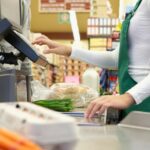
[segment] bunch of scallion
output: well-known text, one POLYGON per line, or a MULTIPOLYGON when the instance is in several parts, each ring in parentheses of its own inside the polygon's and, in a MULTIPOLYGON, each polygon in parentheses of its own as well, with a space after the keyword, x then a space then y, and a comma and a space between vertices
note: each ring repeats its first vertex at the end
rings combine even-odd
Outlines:
POLYGON ((46 100, 38 100, 33 102, 33 103, 47 108, 57 111, 63 112, 67 112, 73 110, 73 101, 72 100, 68 98, 69 99, 60 99, 46 100))

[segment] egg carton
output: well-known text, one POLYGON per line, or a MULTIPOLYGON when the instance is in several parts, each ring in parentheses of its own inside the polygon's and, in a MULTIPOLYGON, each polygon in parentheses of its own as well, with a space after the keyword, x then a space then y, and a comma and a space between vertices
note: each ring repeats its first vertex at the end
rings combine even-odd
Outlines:
POLYGON ((31 103, 25 102, 16 102, 12 103, 0 103, 0 125, 18 133, 35 142, 42 146, 44 150, 72 150, 74 147, 78 139, 78 128, 75 121, 72 117, 67 116, 58 112, 41 107, 31 103))

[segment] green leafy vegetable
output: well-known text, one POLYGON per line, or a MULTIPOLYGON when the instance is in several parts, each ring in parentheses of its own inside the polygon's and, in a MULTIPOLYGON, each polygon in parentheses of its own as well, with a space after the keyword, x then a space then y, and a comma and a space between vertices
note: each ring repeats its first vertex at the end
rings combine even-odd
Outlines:
POLYGON ((44 107, 58 111, 64 112, 71 111, 73 108, 73 103, 71 99, 54 99, 52 100, 40 100, 33 102, 33 103, 44 107))

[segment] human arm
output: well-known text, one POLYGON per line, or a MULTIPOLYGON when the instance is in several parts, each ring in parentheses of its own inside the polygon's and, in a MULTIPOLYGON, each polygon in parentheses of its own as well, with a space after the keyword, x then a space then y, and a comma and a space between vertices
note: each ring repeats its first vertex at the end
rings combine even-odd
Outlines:
POLYGON ((101 114, 102 113, 108 108, 110 107, 118 109, 125 109, 132 105, 133 104, 139 104, 145 99, 150 96, 150 74, 149 74, 142 80, 126 92, 125 94, 121 95, 114 95, 102 96, 92 101, 87 108, 85 113, 85 117, 90 118, 97 112, 101 114))
POLYGON ((91 102, 88 106, 85 112, 85 117, 87 118, 91 118, 93 117, 95 113, 101 114, 105 112, 105 110, 106 110, 111 107, 112 108, 121 109, 119 110, 124 109, 125 109, 129 107, 131 105, 135 103, 134 99, 130 94, 126 93, 122 95, 109 95, 101 96, 91 102))
POLYGON ((43 35, 39 37, 32 42, 32 44, 43 45, 47 45, 47 49, 44 50, 43 53, 46 54, 54 53, 55 54, 67 56, 70 56, 71 54, 72 49, 71 46, 64 45, 52 40, 51 40, 47 37, 43 35))
POLYGON ((72 52, 70 57, 74 59, 79 59, 77 60, 83 61, 87 63, 95 65, 101 68, 117 69, 118 65, 118 60, 119 50, 119 46, 113 51, 94 51, 78 48, 76 48, 72 47, 72 52))
POLYGON ((136 104, 140 104, 143 100, 150 96, 150 72, 144 79, 137 83, 137 84, 127 91, 127 94, 128 92, 131 96, 132 94, 132 96, 135 100, 136 104))
POLYGON ((119 46, 113 51, 91 51, 84 49, 71 47, 72 46, 67 46, 56 42, 49 39, 45 36, 42 36, 38 38, 32 43, 34 44, 43 45, 47 45, 48 47, 49 48, 44 50, 43 52, 46 54, 53 53, 66 56, 69 56, 74 59, 78 59, 78 60, 86 62, 90 64, 97 65, 98 67, 105 68, 117 69, 118 65, 118 58, 119 50, 119 46))

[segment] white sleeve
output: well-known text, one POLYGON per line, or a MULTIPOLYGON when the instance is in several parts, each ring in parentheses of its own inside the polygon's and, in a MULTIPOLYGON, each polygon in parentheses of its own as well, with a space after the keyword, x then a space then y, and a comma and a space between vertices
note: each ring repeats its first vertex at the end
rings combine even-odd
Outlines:
POLYGON ((150 96, 150 74, 147 76, 141 81, 133 87, 126 92, 130 94, 131 94, 138 105, 140 103, 145 99, 150 96))
POLYGON ((72 52, 70 57, 74 59, 79 59, 77 60, 83 61, 87 63, 95 65, 101 68, 117 69, 118 67, 118 60, 119 50, 119 46, 113 51, 92 51, 84 49, 83 49, 72 47, 72 52))

